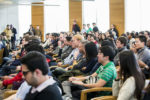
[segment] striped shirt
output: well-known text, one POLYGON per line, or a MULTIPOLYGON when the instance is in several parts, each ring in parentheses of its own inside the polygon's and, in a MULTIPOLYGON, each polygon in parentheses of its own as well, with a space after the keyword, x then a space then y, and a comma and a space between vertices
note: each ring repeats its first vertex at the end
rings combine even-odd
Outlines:
POLYGON ((115 79, 117 75, 115 66, 113 62, 110 62, 108 63, 104 66, 102 65, 98 68, 96 72, 97 74, 98 80, 101 79, 107 82, 106 83, 104 86, 105 87, 112 87, 113 80, 115 79))

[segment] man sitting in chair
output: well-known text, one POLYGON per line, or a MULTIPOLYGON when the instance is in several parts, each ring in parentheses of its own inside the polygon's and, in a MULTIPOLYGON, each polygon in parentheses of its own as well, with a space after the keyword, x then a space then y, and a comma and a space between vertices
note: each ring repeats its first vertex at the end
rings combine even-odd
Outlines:
MULTIPOLYGON (((76 100, 80 100, 81 90, 90 88, 103 87, 112 87, 113 80, 116 78, 116 69, 114 63, 112 62, 114 57, 114 52, 112 48, 108 46, 104 46, 100 48, 98 55, 98 62, 102 64, 97 70, 96 72, 91 75, 84 77, 78 77, 80 78, 75 77, 71 77, 70 76, 69 81, 65 81, 62 83, 65 94, 66 93, 65 97, 71 97, 69 98, 73 97, 73 100, 75 99, 76 100), (92 84, 89 82, 83 82, 84 80, 88 80, 89 78, 90 77, 95 77, 95 82, 92 83, 92 84)), ((101 92, 100 95, 106 95, 110 94, 110 92, 101 92)), ((93 97, 93 95, 90 95, 90 97, 93 97)), ((95 92, 94 95, 95 97, 95 92)))

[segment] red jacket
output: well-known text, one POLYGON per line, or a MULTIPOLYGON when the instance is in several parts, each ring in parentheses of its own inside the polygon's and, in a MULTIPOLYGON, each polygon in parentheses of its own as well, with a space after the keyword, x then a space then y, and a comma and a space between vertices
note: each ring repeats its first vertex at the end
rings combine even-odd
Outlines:
MULTIPOLYGON (((3 82, 3 86, 6 86, 11 84, 15 81, 22 81, 22 77, 23 75, 21 71, 16 75, 16 76, 11 79, 4 80, 3 82)), ((51 60, 47 58, 48 59, 46 59, 48 63, 51 61, 51 60)))
POLYGON ((11 84, 15 81, 22 81, 22 77, 23 75, 21 71, 16 75, 16 76, 11 79, 8 79, 3 81, 3 86, 6 86, 11 84))

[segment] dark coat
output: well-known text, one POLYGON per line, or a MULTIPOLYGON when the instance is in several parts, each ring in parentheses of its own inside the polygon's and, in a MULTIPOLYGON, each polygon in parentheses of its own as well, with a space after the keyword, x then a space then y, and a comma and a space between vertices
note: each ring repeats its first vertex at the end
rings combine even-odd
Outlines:
POLYGON ((74 31, 75 33, 80 32, 80 28, 76 23, 74 26, 73 24, 72 31, 74 31))

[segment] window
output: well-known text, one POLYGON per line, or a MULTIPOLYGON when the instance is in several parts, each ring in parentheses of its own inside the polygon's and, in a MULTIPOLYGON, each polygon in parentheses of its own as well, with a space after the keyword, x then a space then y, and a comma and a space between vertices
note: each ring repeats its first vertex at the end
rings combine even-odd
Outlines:
POLYGON ((19 37, 24 35, 22 34, 25 33, 28 31, 31 24, 31 6, 29 5, 19 5, 19 32, 18 30, 19 35, 18 33, 19 37))
POLYGON ((150 3, 150 0, 125 0, 125 30, 126 32, 137 31, 137 32, 141 31, 148 30, 150 31, 150 11, 149 13, 150 5, 149 7, 150 3))
POLYGON ((92 27, 92 23, 95 22, 96 22, 97 25, 100 31, 105 32, 108 30, 110 25, 109 24, 109 0, 96 0, 92 1, 83 1, 82 6, 83 6, 82 10, 83 8, 82 13, 83 11, 83 24, 87 24, 89 23, 92 27))
MULTIPOLYGON (((59 32, 63 31, 68 32, 69 30, 69 0, 59 0, 59 2, 53 2, 52 4, 52 1, 47 4, 48 5, 44 7, 44 12, 45 20, 44 24, 45 22, 45 34, 49 32, 51 33, 52 32, 59 32)), ((53 0, 55 1, 57 0, 53 0)))

